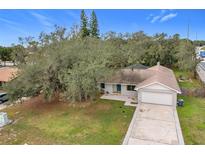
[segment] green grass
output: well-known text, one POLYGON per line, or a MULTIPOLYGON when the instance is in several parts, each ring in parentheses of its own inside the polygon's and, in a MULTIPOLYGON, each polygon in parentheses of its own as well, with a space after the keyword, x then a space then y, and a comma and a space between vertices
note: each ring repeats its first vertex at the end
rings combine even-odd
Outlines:
POLYGON ((187 81, 185 82, 181 82, 179 83, 180 87, 189 89, 196 88, 201 88, 201 84, 198 80, 194 79, 192 79, 192 82, 187 81))
POLYGON ((98 100, 94 103, 88 103, 91 105, 86 105, 82 103, 79 105, 71 106, 67 104, 58 103, 52 104, 43 104, 42 106, 34 105, 29 106, 25 104, 12 107, 5 110, 8 112, 9 118, 15 120, 15 123, 7 126, 0 132, 0 144, 66 144, 121 144, 126 133, 135 109, 134 107, 128 107, 124 106, 124 102, 116 101, 102 100, 98 100))
MULTIPOLYGON (((184 139, 185 140, 185 144, 205 144, 205 98, 199 98, 191 96, 181 96, 178 98, 183 98, 185 102, 185 103, 184 107, 178 107, 177 109, 184 139)), ((179 82, 179 86, 182 88, 190 89, 197 88, 202 88, 202 86, 203 86, 199 80, 191 78, 192 82, 188 80, 184 82, 179 82)), ((175 75, 177 79, 181 76, 186 79, 190 79, 191 77, 191 73, 189 72, 184 71, 174 70, 175 75)))
POLYGON ((176 70, 174 70, 175 75, 178 80, 180 76, 181 76, 186 79, 184 82, 179 82, 179 86, 182 88, 191 89, 196 88, 200 88, 202 87, 202 83, 197 79, 195 79, 191 78, 191 72, 176 70), (190 79, 192 80, 187 80, 190 79))
POLYGON ((181 126, 184 138, 186 144, 205 144, 205 100, 204 98, 200 98, 184 96, 180 96, 180 98, 183 98, 185 102, 185 106, 183 107, 178 107, 177 109, 181 126))

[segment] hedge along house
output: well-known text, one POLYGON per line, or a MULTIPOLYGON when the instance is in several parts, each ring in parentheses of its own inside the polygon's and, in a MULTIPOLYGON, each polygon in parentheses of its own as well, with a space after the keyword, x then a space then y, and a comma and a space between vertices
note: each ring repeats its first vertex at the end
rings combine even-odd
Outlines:
POLYGON ((181 92, 173 72, 172 70, 162 66, 158 63, 157 65, 149 68, 141 67, 142 68, 129 67, 121 70, 115 73, 111 78, 107 79, 102 82, 100 82, 100 86, 101 90, 106 94, 104 95, 110 95, 125 96, 129 98, 130 99, 136 100, 139 102, 155 104, 166 105, 171 105, 176 106, 177 98, 177 94, 180 94, 181 92))

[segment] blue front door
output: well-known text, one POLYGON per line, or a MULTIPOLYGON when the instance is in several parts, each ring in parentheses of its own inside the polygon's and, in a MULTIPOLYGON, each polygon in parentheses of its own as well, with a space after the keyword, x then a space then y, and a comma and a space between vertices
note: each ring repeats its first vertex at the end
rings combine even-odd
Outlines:
POLYGON ((121 85, 119 84, 117 84, 117 92, 121 92, 121 85))

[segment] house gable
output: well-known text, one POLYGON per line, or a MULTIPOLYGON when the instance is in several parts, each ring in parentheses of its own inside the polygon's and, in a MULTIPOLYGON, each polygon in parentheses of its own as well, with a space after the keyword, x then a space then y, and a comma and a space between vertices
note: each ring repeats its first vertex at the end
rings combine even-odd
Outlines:
POLYGON ((135 88, 135 90, 144 89, 148 89, 152 90, 153 89, 161 91, 160 90, 170 91, 174 91, 178 93, 182 93, 181 92, 174 89, 170 87, 159 82, 154 82, 140 87, 135 88))
POLYGON ((145 87, 147 89, 151 89, 164 90, 170 90, 170 89, 158 83, 154 83, 152 84, 151 84, 145 87))

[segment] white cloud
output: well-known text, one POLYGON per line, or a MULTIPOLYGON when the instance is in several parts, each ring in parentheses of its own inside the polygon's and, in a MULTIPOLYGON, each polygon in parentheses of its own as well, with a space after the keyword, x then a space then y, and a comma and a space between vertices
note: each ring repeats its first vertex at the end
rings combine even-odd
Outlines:
POLYGON ((37 19, 41 24, 47 27, 52 27, 53 25, 50 18, 47 17, 41 14, 35 12, 31 12, 31 15, 37 19))
POLYGON ((73 18, 75 20, 79 20, 79 14, 78 14, 71 10, 66 10, 66 14, 73 18))
POLYGON ((149 14, 146 18, 146 20, 150 20, 153 16, 153 14, 149 14))
POLYGON ((0 17, 0 21, 7 24, 12 25, 18 25, 20 24, 11 20, 0 17))
POLYGON ((164 22, 169 20, 177 16, 177 13, 171 13, 169 14, 168 14, 164 16, 160 19, 160 22, 164 22))
POLYGON ((22 29, 20 24, 17 22, 4 18, 0 17, 0 23, 1 21, 4 25, 5 23, 7 27, 14 30, 24 34, 26 34, 26 32, 22 29))
POLYGON ((151 21, 151 23, 154 23, 161 18, 160 14, 159 16, 154 16, 151 21))
POLYGON ((26 31, 19 27, 12 25, 7 25, 7 27, 10 27, 8 28, 15 30, 13 31, 19 32, 25 35, 29 35, 28 34, 26 31))
POLYGON ((146 18, 152 20, 149 22, 154 23, 159 20, 160 20, 160 19, 166 11, 167 10, 161 10, 159 15, 155 15, 155 16, 152 14, 149 15, 149 18, 146 18))
POLYGON ((161 10, 158 15, 149 14, 146 19, 150 21, 150 23, 160 22, 164 22, 169 20, 177 16, 177 13, 169 13, 173 10, 161 10))

